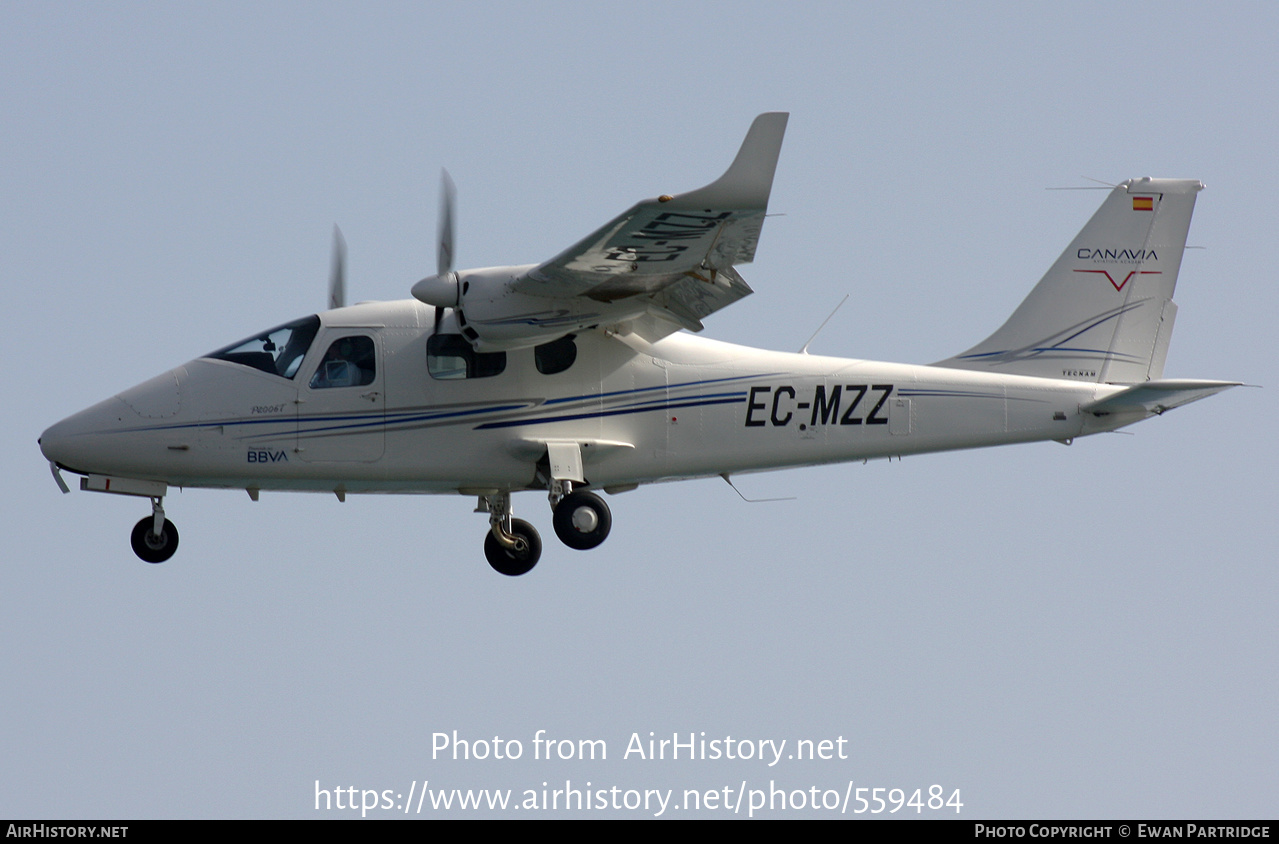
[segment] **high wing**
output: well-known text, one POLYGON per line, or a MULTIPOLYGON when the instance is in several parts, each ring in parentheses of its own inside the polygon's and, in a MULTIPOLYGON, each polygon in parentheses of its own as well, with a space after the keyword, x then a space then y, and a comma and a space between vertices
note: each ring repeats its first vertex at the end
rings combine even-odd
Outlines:
MULTIPOLYGON (((548 297, 585 296, 600 302, 612 302, 635 296, 646 296, 658 309, 671 311, 677 323, 698 322, 689 313, 704 316, 752 292, 731 268, 753 260, 765 215, 788 117, 788 113, 764 113, 755 119, 732 165, 718 180, 700 189, 674 196, 666 195, 641 202, 562 253, 528 272, 513 285, 519 292, 548 297)), ((685 326, 701 330, 701 324, 685 326)))
POLYGON ((682 328, 700 332, 702 318, 753 292, 733 267, 754 259, 789 114, 775 111, 756 116, 731 166, 719 179, 695 191, 644 200, 551 260, 533 267, 494 268, 433 276, 413 287, 414 296, 438 307, 457 307, 464 333, 478 349, 514 348, 546 342, 567 333, 597 325, 614 325, 636 331, 651 340, 682 328))

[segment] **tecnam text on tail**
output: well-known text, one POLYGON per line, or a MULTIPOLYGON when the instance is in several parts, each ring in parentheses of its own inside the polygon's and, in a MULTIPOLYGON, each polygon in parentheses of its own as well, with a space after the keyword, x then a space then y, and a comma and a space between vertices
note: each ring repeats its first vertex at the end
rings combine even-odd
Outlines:
POLYGON ((82 475, 81 489, 150 498, 152 512, 133 529, 132 546, 142 559, 158 563, 173 555, 179 536, 161 506, 169 487, 237 488, 256 499, 262 490, 362 493, 448 493, 475 496, 490 519, 484 543, 487 560, 503 575, 527 573, 542 553, 538 532, 512 514, 512 492, 548 492, 555 532, 572 549, 596 548, 608 536, 612 515, 597 491, 618 492, 655 482, 1041 440, 1063 440, 1113 430, 1234 386, 1235 382, 1164 379, 1163 369, 1176 311, 1172 298, 1200 181, 1142 178, 1119 184, 1003 327, 971 349, 933 365, 909 365, 767 351, 698 338, 704 317, 752 292, 734 267, 754 259, 788 115, 770 112, 757 117, 725 175, 702 189, 643 201, 544 264, 453 271, 453 186, 445 177, 436 274, 413 285, 414 299, 343 307, 341 242, 335 251, 332 309, 284 324, 191 361, 60 422, 44 432, 39 443, 64 491, 61 469, 82 475))

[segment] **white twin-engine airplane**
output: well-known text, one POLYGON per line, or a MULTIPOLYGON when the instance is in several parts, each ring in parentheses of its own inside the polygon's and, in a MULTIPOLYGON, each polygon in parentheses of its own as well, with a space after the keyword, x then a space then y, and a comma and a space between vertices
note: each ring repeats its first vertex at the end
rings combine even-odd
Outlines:
POLYGON ((769 112, 756 118, 728 172, 702 189, 643 201, 542 265, 453 271, 453 188, 445 177, 436 274, 413 285, 411 300, 342 306, 343 257, 337 241, 329 310, 281 325, 193 360, 56 424, 39 439, 59 487, 68 490, 59 470, 81 474, 80 489, 150 498, 153 511, 132 529, 132 548, 145 562, 163 562, 175 552, 179 535, 161 506, 170 486, 244 489, 255 502, 262 490, 356 493, 450 493, 476 496, 490 523, 483 546, 490 565, 505 576, 527 573, 539 560, 542 542, 532 524, 512 517, 511 493, 524 490, 548 491, 556 535, 572 549, 594 549, 611 531, 611 511, 595 490, 618 494, 646 483, 1043 440, 1062 441, 1119 428, 1235 386, 1237 382, 1162 379, 1176 307, 1172 298, 1200 181, 1141 178, 1119 185, 1006 323, 989 338, 956 356, 927 367, 767 351, 698 338, 703 318, 753 292, 733 267, 754 259, 788 116, 769 112))

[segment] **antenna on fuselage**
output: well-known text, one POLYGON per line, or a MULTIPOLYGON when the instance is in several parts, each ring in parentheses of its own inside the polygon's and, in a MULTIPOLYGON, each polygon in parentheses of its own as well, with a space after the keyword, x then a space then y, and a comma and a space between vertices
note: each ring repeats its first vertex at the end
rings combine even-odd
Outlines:
POLYGON ((750 499, 745 497, 741 492, 733 483, 728 473, 722 473, 720 476, 738 495, 742 500, 748 503, 760 503, 786 501, 797 500, 797 497, 787 497, 756 499, 750 499))
POLYGON ((1109 190, 1118 186, 1118 185, 1090 177, 1081 175, 1080 178, 1097 184, 1092 186, 1047 187, 1046 190, 1100 190, 1104 189, 1109 190))
POLYGON ((847 293, 844 298, 837 304, 830 314, 819 326, 813 334, 799 351, 800 354, 809 354, 808 350, 810 345, 820 332, 840 308, 848 300, 849 296, 847 293))

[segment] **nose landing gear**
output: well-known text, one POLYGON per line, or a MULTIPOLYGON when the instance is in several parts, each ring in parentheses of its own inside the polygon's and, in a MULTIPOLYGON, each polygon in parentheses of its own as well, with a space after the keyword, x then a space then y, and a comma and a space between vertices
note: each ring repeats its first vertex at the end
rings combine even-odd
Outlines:
POLYGON ((177 528, 165 517, 161 497, 152 497, 153 513, 151 517, 144 518, 135 525, 131 535, 131 545, 136 555, 145 562, 155 564, 164 562, 171 558, 178 547, 179 538, 177 528))

